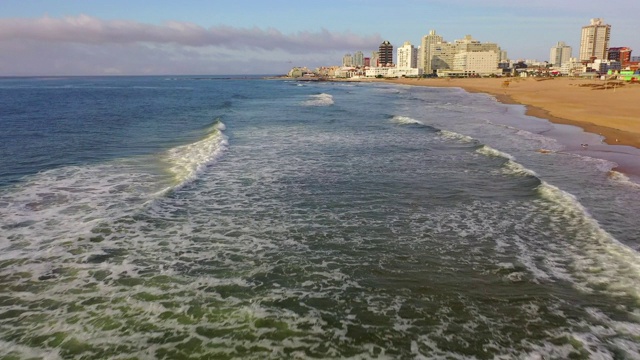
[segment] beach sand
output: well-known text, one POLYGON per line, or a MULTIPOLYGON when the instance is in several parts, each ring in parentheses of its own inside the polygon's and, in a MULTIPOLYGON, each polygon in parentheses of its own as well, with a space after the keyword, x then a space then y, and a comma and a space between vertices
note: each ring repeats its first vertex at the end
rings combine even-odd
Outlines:
POLYGON ((479 92, 491 94, 502 103, 526 105, 528 115, 547 119, 555 123, 578 126, 588 132, 602 135, 606 143, 614 145, 628 145, 640 149, 640 84, 633 84, 616 81, 591 80, 575 78, 561 77, 557 78, 487 78, 435 79, 388 79, 382 80, 390 83, 436 87, 458 87, 470 92, 479 92))

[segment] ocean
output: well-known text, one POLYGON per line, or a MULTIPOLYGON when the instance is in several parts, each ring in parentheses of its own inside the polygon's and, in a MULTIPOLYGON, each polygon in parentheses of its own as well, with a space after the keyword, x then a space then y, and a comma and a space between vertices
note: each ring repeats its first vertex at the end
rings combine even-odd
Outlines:
POLYGON ((350 358, 359 359, 640 359, 640 178, 615 171, 616 163, 597 154, 621 153, 632 162, 640 158, 633 148, 604 145, 597 135, 525 115, 523 106, 502 104, 486 94, 471 94, 456 88, 413 87, 381 83, 301 82, 244 77, 76 77, 68 78, 2 78, 0 82, 0 355, 4 359, 181 359, 185 358, 254 359, 350 358))

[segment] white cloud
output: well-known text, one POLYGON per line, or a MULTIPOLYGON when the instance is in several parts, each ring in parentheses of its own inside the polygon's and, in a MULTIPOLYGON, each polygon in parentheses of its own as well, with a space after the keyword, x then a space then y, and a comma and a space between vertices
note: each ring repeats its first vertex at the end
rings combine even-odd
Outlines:
POLYGON ((323 65, 339 64, 344 53, 358 50, 369 51, 375 50, 382 40, 379 35, 362 36, 351 33, 335 33, 324 29, 316 32, 302 31, 291 34, 285 34, 274 28, 239 28, 223 25, 207 28, 192 23, 173 21, 158 25, 120 20, 105 20, 85 15, 72 17, 52 18, 47 16, 35 19, 0 19, 0 75, 79 75, 140 74, 273 74, 286 73, 292 65, 302 65, 312 67, 323 65))
POLYGON ((45 41, 56 43, 105 44, 151 43, 172 44, 187 46, 217 46, 238 49, 282 49, 292 52, 318 51, 336 49, 348 49, 377 46, 381 41, 380 35, 362 36, 351 33, 334 33, 324 29, 318 32, 301 31, 293 34, 285 34, 274 28, 263 29, 257 28, 236 28, 225 25, 206 28, 192 23, 173 21, 160 25, 145 24, 132 21, 116 20, 107 21, 86 15, 80 15, 75 17, 53 18, 47 16, 36 19, 0 19, 0 41, 13 39, 45 41))

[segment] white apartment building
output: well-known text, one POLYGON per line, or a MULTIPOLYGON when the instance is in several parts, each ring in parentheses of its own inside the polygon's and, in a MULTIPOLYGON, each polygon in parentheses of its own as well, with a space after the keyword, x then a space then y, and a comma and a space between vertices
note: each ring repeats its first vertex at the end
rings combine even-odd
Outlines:
POLYGON ((470 52, 464 51, 456 54, 454 57, 452 70, 457 74, 464 74, 461 76, 471 76, 475 75, 482 76, 497 75, 503 72, 497 67, 498 59, 498 54, 493 51, 478 51, 470 52))
POLYGON ((565 42, 559 41, 555 46, 551 48, 550 53, 550 58, 549 63, 556 67, 560 67, 571 58, 572 54, 572 50, 571 46, 567 46, 565 42))
POLYGON ((480 41, 474 40, 469 34, 463 39, 457 40, 453 43, 444 43, 446 42, 431 44, 429 53, 431 57, 430 62, 431 71, 446 70, 450 70, 454 69, 454 59, 457 54, 465 52, 492 52, 496 54, 496 61, 494 65, 494 70, 498 68, 498 62, 506 59, 506 52, 501 50, 499 46, 495 43, 481 43, 480 41))
POLYGON ((431 44, 429 53, 431 57, 428 62, 429 66, 429 74, 440 69, 451 69, 453 66, 453 60, 455 55, 457 51, 455 44, 443 42, 441 43, 431 44))
POLYGON ((414 46, 407 40, 402 46, 397 48, 397 68, 404 69, 417 68, 417 57, 418 53, 414 46))
POLYGON ((607 51, 609 45, 611 26, 604 23, 602 18, 595 18, 590 20, 590 25, 582 27, 581 41, 580 48, 579 58, 581 61, 590 60, 593 56, 597 59, 606 59, 607 51))
POLYGON ((570 58, 570 59, 562 64, 560 68, 560 73, 564 75, 574 75, 574 74, 582 72, 583 67, 582 62, 578 60, 580 59, 574 58, 570 58))
POLYGON ((444 42, 443 37, 439 35, 437 35, 435 30, 430 30, 428 35, 423 36, 421 43, 420 50, 420 61, 418 65, 422 69, 425 74, 429 74, 433 73, 433 69, 431 63, 432 56, 430 50, 432 45, 444 42))
POLYGON ((365 76, 370 78, 381 77, 386 77, 384 78, 393 77, 399 78, 402 77, 420 77, 422 74, 422 69, 417 68, 410 68, 388 67, 370 67, 365 72, 365 76))
POLYGON ((389 72, 390 67, 371 67, 366 70, 365 71, 365 76, 368 77, 387 77, 389 72))

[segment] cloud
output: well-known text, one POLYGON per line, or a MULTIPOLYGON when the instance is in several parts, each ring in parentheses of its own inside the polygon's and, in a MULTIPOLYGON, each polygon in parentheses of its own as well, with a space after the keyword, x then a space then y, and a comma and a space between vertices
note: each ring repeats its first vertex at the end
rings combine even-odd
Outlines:
POLYGON ((293 66, 315 67, 325 65, 339 64, 344 53, 359 50, 366 52, 375 50, 382 41, 380 35, 362 36, 348 32, 333 32, 323 29, 316 31, 302 31, 286 34, 274 28, 240 28, 224 25, 207 28, 188 22, 172 21, 157 25, 125 20, 105 20, 85 15, 60 18, 44 17, 32 19, 17 18, 0 20, 0 75, 46 75, 171 74, 274 74, 285 73, 293 66))
POLYGON ((329 50, 364 49, 375 48, 382 40, 380 35, 362 36, 347 32, 343 33, 336 33, 323 29, 317 32, 302 31, 291 34, 285 34, 274 28, 235 28, 231 26, 223 25, 207 28, 188 22, 171 21, 160 25, 155 25, 123 20, 104 20, 86 15, 80 15, 75 17, 53 18, 47 16, 35 19, 0 19, 0 41, 19 40, 45 41, 49 43, 69 43, 95 45, 106 44, 134 44, 138 43, 167 44, 195 47, 213 46, 234 49, 259 49, 270 50, 279 49, 295 53, 314 51, 319 52, 329 50))

